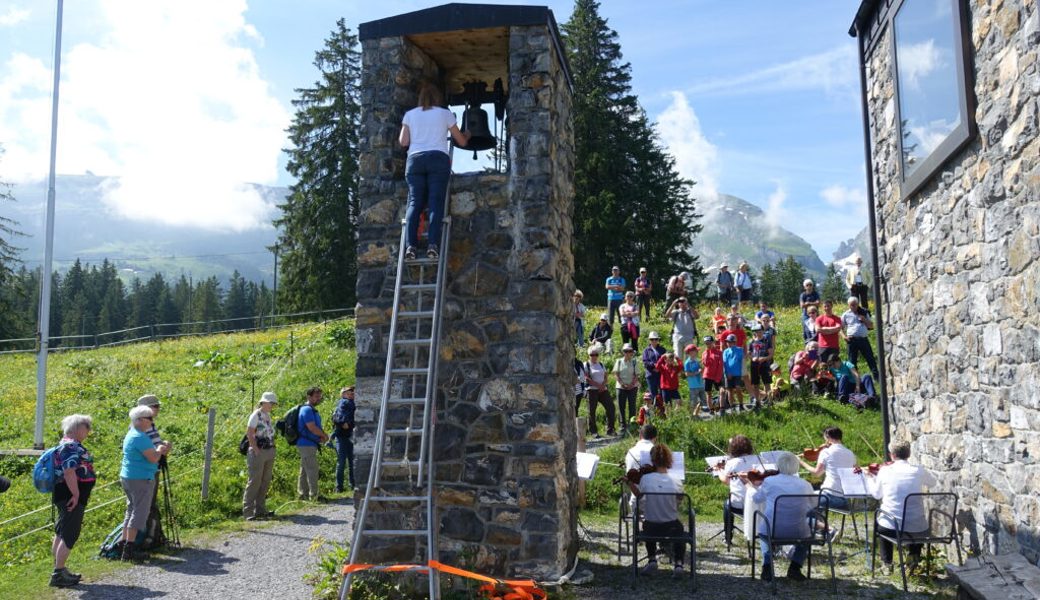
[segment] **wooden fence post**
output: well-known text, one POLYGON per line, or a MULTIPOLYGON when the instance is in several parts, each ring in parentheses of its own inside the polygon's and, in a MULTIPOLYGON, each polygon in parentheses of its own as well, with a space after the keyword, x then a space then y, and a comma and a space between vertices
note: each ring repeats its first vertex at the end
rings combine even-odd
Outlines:
POLYGON ((204 457, 204 469, 202 483, 202 500, 208 500, 208 491, 211 468, 214 432, 215 426, 216 412, 216 408, 210 408, 208 414, 208 425, 207 434, 204 457))

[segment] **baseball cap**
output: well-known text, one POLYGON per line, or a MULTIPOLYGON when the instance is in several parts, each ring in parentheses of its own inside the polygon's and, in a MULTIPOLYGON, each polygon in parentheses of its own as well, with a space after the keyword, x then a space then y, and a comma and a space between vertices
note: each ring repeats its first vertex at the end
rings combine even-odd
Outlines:
POLYGON ((684 352, 688 353, 691 352, 695 352, 699 349, 693 344, 689 344, 684 348, 684 352))
POLYGON ((341 389, 341 392, 355 391, 355 386, 351 385, 352 386, 346 386, 341 389))
POLYGON ((726 341, 732 342, 736 342, 738 337, 734 334, 730 334, 726 337, 726 341))
POLYGON ((616 266, 613 266, 611 270, 620 270, 619 266, 615 265, 616 266))
POLYGON ((810 279, 805 279, 803 282, 803 286, 808 285, 814 285, 813 281, 810 279))
POLYGON ((705 336, 702 341, 706 343, 713 343, 716 339, 712 336, 705 336))
POLYGON ((775 362, 770 365, 770 370, 773 371, 779 371, 780 369, 780 365, 775 362))
POLYGON ((276 393, 269 391, 263 393, 259 402, 264 403, 277 404, 278 402, 277 398, 276 393))
POLYGON ((647 268, 646 267, 642 267, 638 270, 642 273, 646 273, 647 272, 647 268))
POLYGON ((763 329, 760 323, 754 323, 750 328, 752 332, 759 331, 763 329))
POLYGON ((660 335, 655 331, 651 331, 649 334, 648 339, 652 339, 650 340, 656 339, 660 340, 660 335))

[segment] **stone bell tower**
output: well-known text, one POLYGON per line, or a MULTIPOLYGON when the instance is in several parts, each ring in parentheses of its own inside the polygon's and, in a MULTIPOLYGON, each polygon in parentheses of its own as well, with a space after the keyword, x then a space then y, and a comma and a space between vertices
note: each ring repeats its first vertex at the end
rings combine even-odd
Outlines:
MULTIPOLYGON (((359 31, 363 49, 360 205, 357 296, 357 481, 365 481, 370 468, 383 383, 401 227, 406 205, 405 152, 396 142, 404 112, 417 105, 418 84, 425 79, 441 86, 451 105, 466 100, 467 90, 501 90, 499 137, 506 141, 505 169, 459 173, 473 163, 471 151, 456 151, 448 212, 452 221, 439 351, 440 361, 433 447, 438 551, 441 561, 500 576, 556 578, 572 566, 577 550, 572 318, 569 297, 573 289, 572 224, 573 144, 570 73, 553 14, 546 7, 450 4, 362 24, 359 31)), ((410 560, 416 551, 412 540, 391 541, 365 552, 367 561, 410 560)), ((385 506, 377 517, 385 521, 407 509, 385 506)))

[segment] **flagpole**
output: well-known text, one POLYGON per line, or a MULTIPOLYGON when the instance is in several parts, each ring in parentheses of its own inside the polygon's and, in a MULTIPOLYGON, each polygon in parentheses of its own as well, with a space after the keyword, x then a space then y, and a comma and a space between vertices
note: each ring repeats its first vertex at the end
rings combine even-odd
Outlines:
POLYGON ((41 269, 41 288, 39 307, 37 340, 38 346, 37 375, 37 395, 34 440, 34 448, 44 449, 44 430, 47 364, 50 334, 49 330, 53 250, 55 202, 57 134, 58 117, 63 0, 57 0, 56 26, 54 57, 50 149, 46 222, 46 235, 44 259, 41 269))

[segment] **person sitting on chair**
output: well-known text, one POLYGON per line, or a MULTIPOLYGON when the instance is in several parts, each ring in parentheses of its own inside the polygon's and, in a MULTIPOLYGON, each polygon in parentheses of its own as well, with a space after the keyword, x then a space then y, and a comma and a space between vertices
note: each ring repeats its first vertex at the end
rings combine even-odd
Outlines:
MULTIPOLYGON (((638 484, 628 482, 633 496, 643 498, 640 502, 643 517, 642 526, 644 532, 651 536, 677 536, 683 534, 684 528, 678 517, 679 496, 644 496, 644 494, 682 494, 681 484, 667 473, 672 465, 672 453, 665 444, 658 443, 653 446, 650 452, 652 465, 656 471, 641 476, 638 484)), ((657 546, 656 542, 647 540, 646 545, 649 561, 641 572, 646 575, 658 569, 656 556, 657 546)), ((685 543, 676 541, 674 545, 674 574, 682 574, 685 555, 685 543)))
MULTIPOLYGON (((911 452, 910 443, 893 441, 889 446, 889 451, 894 462, 879 469, 876 474, 868 470, 868 489, 875 498, 880 500, 876 528, 878 534, 895 537, 898 530, 911 533, 927 531, 929 526, 923 505, 918 502, 905 507, 905 519, 901 525, 896 520, 904 518, 904 508, 908 495, 924 492, 924 488, 936 485, 937 481, 933 474, 920 465, 912 465, 908 462, 911 452)), ((892 572, 893 544, 881 537, 880 543, 881 559, 887 571, 892 572)), ((910 544, 909 547, 911 571, 921 559, 922 544, 910 544)))
POLYGON ((819 451, 815 466, 800 459, 801 465, 813 476, 818 477, 825 474, 820 490, 821 495, 826 497, 827 507, 843 509, 848 507, 848 499, 844 496, 840 479, 838 473, 838 469, 855 467, 857 462, 855 454, 842 444, 843 431, 836 426, 826 427, 823 432, 824 448, 819 451))
POLYGON ((723 506, 724 528, 724 537, 727 545, 732 544, 732 533, 735 515, 744 515, 744 502, 746 491, 746 486, 744 482, 737 474, 749 471, 755 468, 759 463, 755 456, 752 444, 749 438, 743 435, 736 435, 730 439, 727 450, 729 457, 722 469, 718 472, 718 476, 721 481, 729 485, 730 493, 723 506))
MULTIPOLYGON (((809 537, 810 525, 807 517, 815 503, 808 499, 785 498, 777 507, 777 497, 785 495, 810 495, 814 493, 812 486, 798 476, 799 462, 797 457, 789 452, 780 452, 776 459, 776 466, 779 474, 765 478, 749 481, 757 489, 752 498, 755 504, 765 504, 765 515, 774 537, 785 538, 809 537)), ((795 547, 787 573, 788 578, 797 581, 805 580, 805 575, 800 571, 809 551, 809 544, 800 542, 795 547)), ((773 579, 773 553, 764 529, 758 534, 762 557, 762 580, 769 581, 773 579)))
POLYGON ((651 464, 650 451, 656 443, 658 432, 656 427, 651 424, 646 424, 639 428, 639 439, 626 454, 625 459, 625 470, 638 469, 642 466, 651 464))

